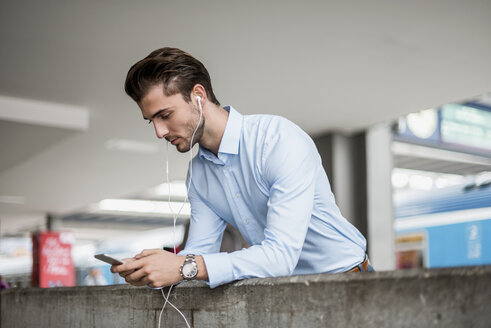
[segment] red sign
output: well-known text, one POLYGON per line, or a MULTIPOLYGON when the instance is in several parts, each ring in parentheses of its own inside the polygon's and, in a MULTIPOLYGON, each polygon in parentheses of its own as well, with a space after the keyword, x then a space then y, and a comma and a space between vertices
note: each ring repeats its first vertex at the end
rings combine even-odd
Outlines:
POLYGON ((33 243, 33 262, 32 285, 37 287, 75 286, 75 274, 74 267, 71 255, 71 245, 73 241, 73 237, 71 233, 67 232, 61 232, 49 231, 47 232, 37 232, 32 235, 33 243))

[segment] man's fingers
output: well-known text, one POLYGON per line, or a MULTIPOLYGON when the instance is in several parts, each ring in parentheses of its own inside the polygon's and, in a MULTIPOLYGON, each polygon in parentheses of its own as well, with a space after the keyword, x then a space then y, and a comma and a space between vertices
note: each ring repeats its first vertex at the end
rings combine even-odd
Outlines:
POLYGON ((140 259, 147 256, 154 254, 162 250, 159 249, 146 249, 144 250, 135 256, 135 259, 140 259))
POLYGON ((163 287, 163 285, 151 279, 147 276, 143 278, 137 283, 144 285, 145 285, 152 288, 158 288, 163 287))
POLYGON ((123 272, 120 267, 122 265, 126 265, 124 264, 130 263, 136 260, 134 259, 136 258, 124 258, 122 259, 124 263, 123 264, 115 265, 111 265, 110 271, 114 273, 119 273, 123 272))
POLYGON ((133 260, 133 261, 126 262, 120 265, 113 266, 111 267, 111 271, 114 273, 119 273, 127 271, 133 271, 138 269, 143 266, 143 265, 142 261, 137 260, 133 260))
POLYGON ((133 282, 131 282, 131 285, 136 286, 144 286, 149 284, 148 280, 147 278, 143 278, 143 279, 133 282))
POLYGON ((129 271, 124 271, 119 273, 119 274, 121 277, 125 277, 130 274, 136 271, 134 270, 127 270, 129 271))
POLYGON ((110 271, 113 273, 119 273, 125 271, 127 270, 122 270, 120 267, 123 265, 112 265, 110 271))
POLYGON ((146 277, 146 274, 143 269, 140 269, 126 276, 125 279, 128 282, 136 282, 140 280, 145 277, 146 277))
POLYGON ((119 265, 111 265, 110 271, 113 273, 117 273, 117 271, 118 273, 117 268, 119 265))
MULTIPOLYGON (((134 286, 143 286, 147 285, 151 282, 148 277, 149 276, 144 275, 139 279, 131 279, 136 276, 134 276, 131 278, 129 278, 130 276, 127 277, 126 280, 129 283, 134 286)), ((142 271, 141 269, 140 271, 142 271)))

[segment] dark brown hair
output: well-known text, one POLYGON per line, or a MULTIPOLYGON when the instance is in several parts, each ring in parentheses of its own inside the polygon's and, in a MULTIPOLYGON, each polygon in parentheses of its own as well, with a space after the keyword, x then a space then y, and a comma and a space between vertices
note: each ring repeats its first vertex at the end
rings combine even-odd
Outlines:
POLYGON ((190 95, 193 88, 196 84, 201 84, 206 91, 208 99, 216 105, 220 105, 213 92, 210 77, 208 72, 203 64, 188 53, 176 48, 166 47, 152 51, 149 55, 132 66, 128 72, 125 83, 125 92, 137 103, 141 101, 153 86, 162 84, 164 94, 168 96, 180 93, 186 102, 191 102, 190 95))

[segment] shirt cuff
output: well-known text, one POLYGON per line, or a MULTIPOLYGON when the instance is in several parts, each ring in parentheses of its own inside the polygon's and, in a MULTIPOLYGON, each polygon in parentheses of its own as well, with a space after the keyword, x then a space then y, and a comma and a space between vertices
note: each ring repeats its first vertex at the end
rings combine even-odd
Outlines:
POLYGON ((231 262, 229 253, 216 253, 214 254, 208 254, 200 255, 203 257, 208 275, 209 284, 212 289, 222 284, 230 282, 234 280, 232 263, 231 262))

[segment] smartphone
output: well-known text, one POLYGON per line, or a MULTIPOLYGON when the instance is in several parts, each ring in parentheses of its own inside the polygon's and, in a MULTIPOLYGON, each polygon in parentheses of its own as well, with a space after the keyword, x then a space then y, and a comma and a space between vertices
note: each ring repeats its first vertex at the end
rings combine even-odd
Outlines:
POLYGON ((95 258, 105 262, 112 265, 119 265, 124 263, 122 260, 118 259, 106 254, 98 254, 93 256, 95 257, 95 258))

